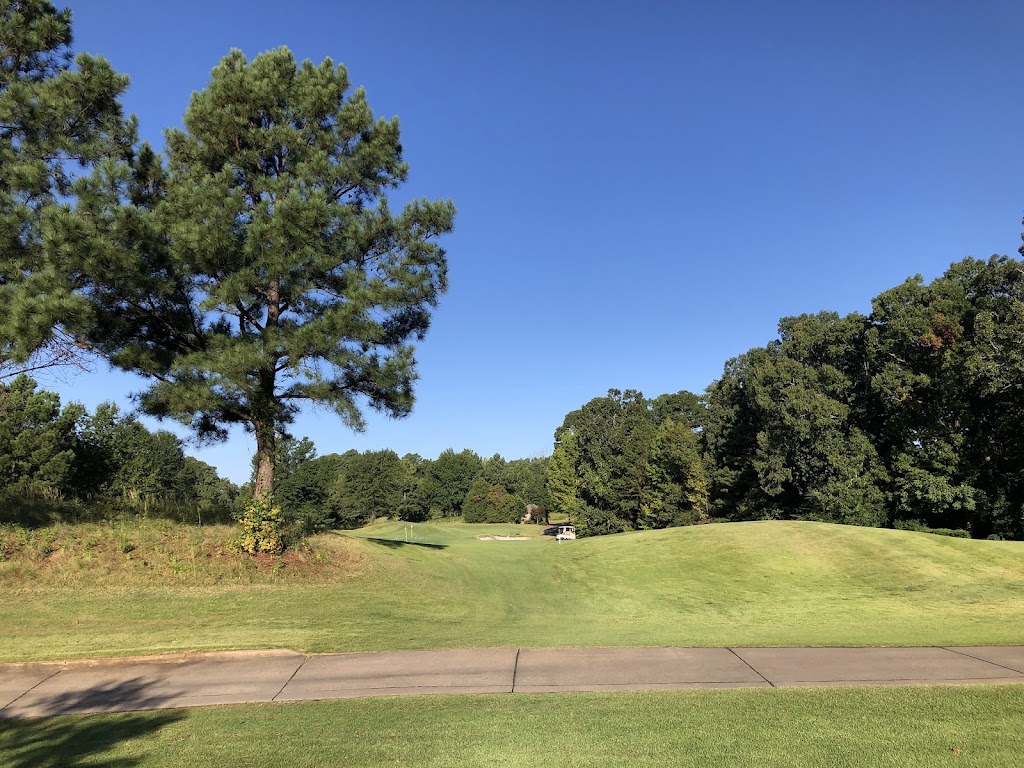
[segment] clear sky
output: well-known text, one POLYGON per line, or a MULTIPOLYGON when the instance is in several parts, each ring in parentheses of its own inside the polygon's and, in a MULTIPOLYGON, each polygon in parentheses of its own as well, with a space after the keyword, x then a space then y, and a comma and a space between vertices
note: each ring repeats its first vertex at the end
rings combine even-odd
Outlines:
MULTIPOLYGON (((423 1, 355 2, 64 0, 74 12, 75 49, 105 56, 133 81, 124 103, 141 121, 142 136, 161 149, 163 128, 179 125, 191 93, 206 86, 211 68, 234 46, 250 56, 285 44, 299 57, 344 63, 378 115, 399 117, 411 176, 402 196, 450 197, 459 209, 455 233, 446 239, 451 285, 417 354, 420 374, 415 412, 401 422, 371 415, 365 434, 351 434, 329 411, 304 414, 292 431, 313 438, 320 453, 386 448, 433 457, 448 446, 512 458, 547 454, 564 414, 612 388, 637 388, 649 396, 686 389, 700 392, 720 375, 725 360, 774 338, 779 317, 823 310, 867 312, 871 297, 917 273, 931 280, 956 259, 1017 251, 1024 208, 1024 97, 1024 4, 1017 0, 884 0, 780 2, 423 1)), ((100 367, 93 373, 43 383, 90 407, 110 399, 130 409, 129 394, 144 383, 100 367)), ((193 452, 238 482, 247 479, 254 442, 239 429, 226 444, 193 452)))

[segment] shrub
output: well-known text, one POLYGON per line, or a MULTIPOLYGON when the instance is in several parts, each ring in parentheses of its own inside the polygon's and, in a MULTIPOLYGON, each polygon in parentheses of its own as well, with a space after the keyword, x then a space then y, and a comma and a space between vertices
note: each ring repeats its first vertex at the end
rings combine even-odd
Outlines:
POLYGON ((253 555, 262 553, 281 554, 286 547, 284 528, 284 519, 280 509, 274 505, 269 497, 253 498, 239 517, 238 521, 242 528, 242 533, 236 545, 240 551, 253 555))
POLYGON ((492 485, 482 478, 478 478, 472 485, 467 493, 462 508, 464 522, 470 523, 509 523, 517 521, 521 515, 520 504, 516 498, 507 492, 503 486, 497 485, 492 485))
POLYGON ((611 511, 583 504, 571 521, 576 525, 578 537, 584 537, 619 533, 627 530, 626 521, 611 511))
POLYGON ((935 534, 958 538, 970 539, 971 537, 970 532, 964 529, 938 528, 931 528, 928 532, 935 534))
POLYGON ((928 533, 958 538, 963 538, 967 539, 971 538, 970 532, 964 529, 938 528, 932 528, 917 520, 905 520, 893 522, 893 527, 898 530, 903 530, 928 533))

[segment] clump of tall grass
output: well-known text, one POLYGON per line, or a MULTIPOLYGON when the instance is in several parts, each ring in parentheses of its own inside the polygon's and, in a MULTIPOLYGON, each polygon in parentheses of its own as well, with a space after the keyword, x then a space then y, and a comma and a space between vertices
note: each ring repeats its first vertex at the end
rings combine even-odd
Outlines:
POLYGON ((210 586, 218 584, 233 584, 321 581, 343 575, 353 562, 355 545, 348 538, 321 536, 299 542, 282 555, 263 552, 254 558, 237 553, 238 525, 213 524, 200 526, 165 519, 125 516, 92 522, 63 523, 29 527, 10 523, 0 524, 0 589, 45 589, 49 587, 130 589, 170 586, 210 586))

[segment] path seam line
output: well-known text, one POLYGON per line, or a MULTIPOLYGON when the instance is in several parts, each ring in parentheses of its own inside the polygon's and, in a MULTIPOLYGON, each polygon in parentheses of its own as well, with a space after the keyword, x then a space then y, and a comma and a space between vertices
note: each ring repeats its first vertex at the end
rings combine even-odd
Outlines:
POLYGON ((773 688, 776 687, 774 683, 763 675, 760 671, 756 669, 748 662, 744 659, 731 647, 726 650, 728 650, 745 665, 773 688))
POLYGON ((30 693, 39 686, 51 679, 62 671, 63 671, 63 667, 62 667, 43 679, 0 708, 0 710, 6 709, 14 704, 22 698, 30 693))
POLYGON ((955 648, 942 646, 941 648, 944 650, 950 651, 982 662, 1014 672, 1021 675, 1024 675, 1024 670, 1014 668, 976 656, 966 653, 955 648))
POLYGON ((286 682, 282 686, 280 690, 272 697, 271 701, 276 701, 277 697, 281 695, 286 687, 294 678, 298 672, 311 657, 311 656, 307 654, 297 668, 293 672, 286 682))
POLYGON ((521 648, 517 648, 515 657, 511 688, 510 693, 515 693, 516 678, 518 669, 518 664, 521 651, 521 648))

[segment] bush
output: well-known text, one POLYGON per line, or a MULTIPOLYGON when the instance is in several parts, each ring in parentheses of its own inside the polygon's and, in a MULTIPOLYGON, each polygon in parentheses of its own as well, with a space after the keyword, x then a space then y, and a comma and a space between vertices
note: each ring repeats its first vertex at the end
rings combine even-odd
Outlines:
POLYGON ((254 498, 241 514, 238 521, 242 528, 242 533, 236 545, 240 551, 253 555, 264 553, 271 554, 280 554, 286 549, 286 542, 284 527, 284 519, 280 509, 274 505, 270 497, 254 498))
POLYGON ((938 528, 932 528, 927 531, 934 534, 958 538, 970 539, 971 537, 970 532, 964 529, 938 528))
POLYGON ((490 484, 482 478, 478 478, 472 485, 467 493, 462 508, 463 518, 466 523, 510 523, 515 522, 521 517, 520 504, 516 498, 507 492, 503 486, 490 484))
POLYGON ((935 534, 958 538, 971 539, 970 532, 964 529, 938 528, 932 528, 916 520, 895 521, 893 527, 898 530, 902 530, 935 534))
POLYGON ((627 530, 626 522, 611 511, 598 508, 585 504, 578 510, 572 521, 576 525, 578 537, 584 537, 619 533, 627 530))

